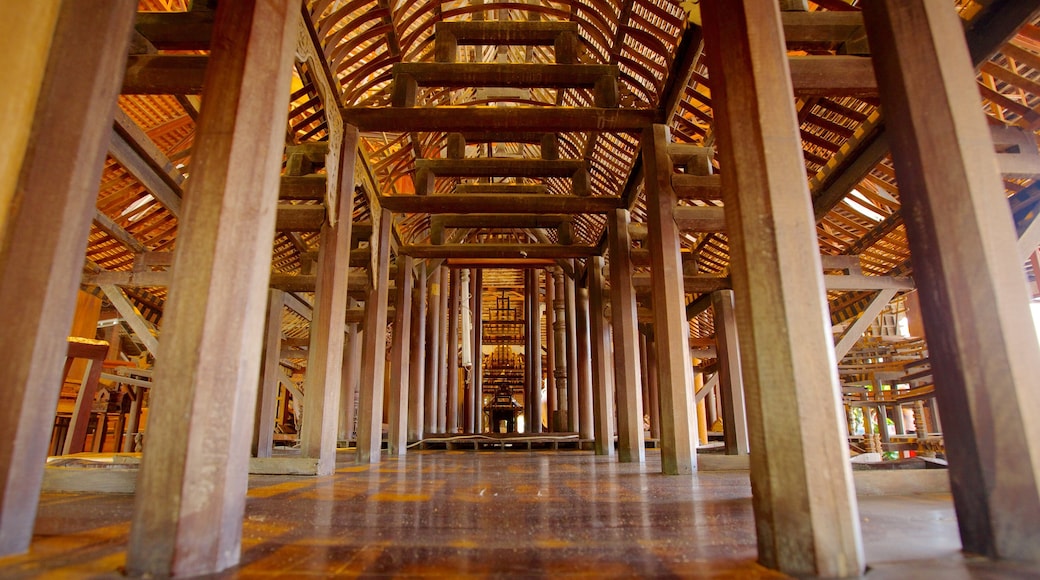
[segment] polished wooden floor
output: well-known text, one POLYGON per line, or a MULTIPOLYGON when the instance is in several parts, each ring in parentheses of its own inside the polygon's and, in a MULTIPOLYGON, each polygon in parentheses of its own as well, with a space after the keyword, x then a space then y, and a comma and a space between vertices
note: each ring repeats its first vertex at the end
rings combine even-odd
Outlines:
MULTIPOLYGON (((516 452, 423 451, 410 453, 406 459, 385 458, 377 467, 342 464, 335 476, 322 478, 251 476, 241 565, 219 576, 230 578, 369 577, 520 578, 776 578, 782 576, 758 566, 747 472, 714 472, 685 477, 659 475, 659 454, 650 450, 646 465, 623 465, 584 451, 516 452)), ((870 578, 1037 578, 1040 572, 1023 566, 962 557, 950 496, 943 493, 911 496, 860 498, 860 509, 870 578)), ((0 559, 1 578, 64 577, 121 577, 133 498, 127 495, 44 494, 30 554, 0 559)))

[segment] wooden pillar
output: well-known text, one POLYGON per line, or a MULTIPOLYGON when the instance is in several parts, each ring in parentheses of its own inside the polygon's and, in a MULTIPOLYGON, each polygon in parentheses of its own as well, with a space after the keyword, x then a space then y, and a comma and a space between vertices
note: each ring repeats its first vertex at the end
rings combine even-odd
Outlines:
POLYGON ((576 284, 572 276, 564 273, 565 313, 566 348, 567 412, 567 430, 571 432, 580 432, 579 392, 578 377, 578 349, 577 304, 576 284))
POLYGON ((444 266, 439 266, 430 273, 428 288, 427 332, 426 341, 427 346, 426 363, 425 396, 425 434, 438 433, 437 422, 440 390, 439 386, 440 380, 439 370, 440 348, 441 296, 441 270, 444 266))
POLYGON ((646 370, 645 375, 647 380, 647 384, 649 404, 649 429, 651 439, 660 440, 660 410, 659 393, 657 379, 656 346, 651 332, 642 335, 646 359, 646 370))
POLYGON ((478 388, 475 381, 473 358, 474 350, 472 344, 474 336, 472 269, 462 269, 461 274, 461 285, 460 290, 466 290, 460 297, 460 309, 464 315, 461 319, 461 341, 460 352, 462 356, 461 366, 469 372, 464 372, 463 385, 462 420, 460 429, 462 433, 475 433, 474 408, 474 402, 475 392, 478 388))
POLYGON ((345 315, 348 304, 347 290, 354 197, 354 177, 359 135, 356 127, 345 124, 340 152, 335 215, 340 217, 334 225, 326 221, 321 227, 314 300, 310 329, 307 369, 304 385, 304 419, 301 435, 301 457, 317 459, 317 475, 330 475, 335 469, 345 330, 345 315))
POLYGON ((438 351, 440 355, 437 361, 438 377, 438 389, 437 412, 437 433, 447 433, 447 412, 449 387, 448 380, 448 373, 449 361, 452 354, 448 350, 448 330, 450 314, 449 302, 450 294, 450 269, 444 266, 440 272, 440 282, 442 290, 440 296, 440 318, 438 326, 439 331, 438 338, 438 351))
POLYGON ((576 350, 577 364, 576 381, 578 393, 578 430, 580 439, 591 440, 595 439, 594 422, 591 350, 590 346, 591 338, 589 324, 589 290, 584 287, 576 287, 576 310, 576 350))
POLYGON ((426 298, 426 261, 420 261, 416 273, 416 283, 413 292, 409 375, 409 392, 408 441, 414 442, 422 439, 424 435, 425 398, 426 332, 427 317, 426 298))
POLYGON ((471 277, 472 289, 471 294, 473 302, 473 335, 472 346, 474 350, 472 373, 475 397, 473 410, 474 416, 474 433, 483 433, 483 353, 482 349, 483 335, 483 269, 475 269, 471 277))
POLYGON ((647 196, 649 237, 648 241, 651 257, 653 320, 657 366, 657 378, 660 400, 660 441, 663 472, 667 474, 692 474, 696 466, 696 448, 693 437, 695 418, 692 389, 693 378, 688 344, 689 330, 684 308, 685 297, 678 228, 672 216, 677 199, 671 184, 672 165, 666 150, 671 138, 666 126, 656 125, 643 132, 642 153, 647 196))
MULTIPOLYGON (((74 410, 71 416, 62 454, 66 455, 84 452, 87 433, 90 421, 93 414, 93 405, 102 369, 103 358, 88 358, 77 395, 74 410)), ((99 420, 96 433, 101 433, 103 426, 99 420)), ((104 352, 97 352, 98 357, 103 356, 104 352)))
POLYGON ((383 404, 386 376, 386 332, 388 303, 390 236, 393 223, 391 211, 381 210, 372 239, 375 264, 373 274, 374 286, 369 292, 365 308, 365 329, 362 355, 357 437, 357 463, 379 463, 381 459, 383 404))
POLYGON ((554 375, 556 364, 556 354, 554 325, 555 313, 555 281, 551 269, 545 269, 545 296, 546 360, 545 370, 546 382, 546 432, 556 431, 556 401, 557 395, 556 382, 554 375))
POLYGON ((48 57, 61 4, 60 0, 47 0, 24 5, 6 3, 0 7, 0 22, 9 23, 0 39, 2 54, 8 55, 0 69, 0 86, 5 87, 4 106, 0 113, 0 240, 4 240, 10 205, 15 195, 32 128, 47 65, 48 57))
POLYGON ((568 340, 566 306, 567 290, 564 281, 564 276, 562 268, 555 268, 553 273, 554 281, 554 347, 555 351, 553 372, 556 386, 556 413, 554 430, 560 432, 566 432, 571 430, 569 419, 568 358, 568 340))
POLYGON ((866 4, 864 13, 883 105, 892 137, 893 156, 900 186, 906 222, 941 413, 956 428, 944 432, 955 507, 964 551, 995 557, 1040 562, 1040 427, 1034 415, 1040 404, 1035 378, 1040 376, 1040 355, 1028 305, 1029 295, 988 127, 981 111, 973 67, 966 49, 961 22, 951 6, 939 1, 876 1, 866 4))
POLYGON ((459 430, 459 335, 461 271, 453 267, 450 271, 450 286, 448 299, 446 357, 447 372, 446 377, 447 394, 446 401, 446 433, 456 434, 459 430))
POLYGON ((0 446, 0 556, 28 550, 36 512, 46 454, 62 379, 60 375, 67 350, 67 334, 72 323, 85 248, 124 65, 135 3, 123 1, 103 4, 44 2, 0 8, 0 14, 13 26, 0 42, 7 49, 2 75, 6 82, 2 117, 4 140, 0 147, 0 297, 4 304, 17 305, 18 315, 8 317, 0 337, 0 360, 5 378, 0 384, 0 431, 6 444, 0 446), (112 34, 98 35, 96 30, 108 30, 112 34))
POLYGON ((281 372, 279 367, 282 338, 282 323, 284 304, 284 291, 271 288, 268 293, 268 306, 265 318, 264 344, 261 356, 261 367, 258 396, 254 426, 252 453, 253 457, 271 457, 273 448, 273 437, 277 406, 277 399, 281 372))
POLYGON ((705 0, 702 8, 706 48, 709 53, 727 227, 731 251, 731 268, 751 442, 751 477, 760 563, 791 575, 849 576, 863 574, 864 559, 847 446, 819 254, 779 10, 776 3, 753 0, 705 0))
POLYGON ((409 391, 408 378, 410 374, 410 356, 409 349, 412 332, 411 325, 411 301, 412 297, 413 259, 409 256, 401 255, 398 260, 398 269, 396 281, 396 297, 395 304, 396 316, 394 323, 391 351, 389 387, 390 391, 388 415, 388 451, 390 455, 400 456, 406 454, 409 401, 409 391))
POLYGON ((541 330, 541 318, 539 270, 535 269, 527 270, 530 281, 531 290, 529 294, 530 304, 530 320, 528 324, 530 331, 530 353, 528 359, 531 370, 531 421, 528 427, 528 433, 542 433, 541 391, 542 381, 542 374, 541 353, 542 349, 541 330))
POLYGON ((589 307, 589 322, 593 392, 594 432, 595 438, 594 449, 596 455, 615 456, 614 435, 614 382, 611 369, 611 357, 610 333, 606 321, 602 270, 605 262, 600 255, 588 259, 589 307))
POLYGON ((532 295, 533 291, 530 269, 522 270, 524 285, 524 304, 523 308, 524 334, 524 397, 523 407, 524 429, 528 433, 532 431, 533 385, 533 373, 532 338, 533 332, 532 295))
POLYGON ((643 419, 643 404, 636 302, 632 284, 631 242, 628 227, 630 220, 629 212, 625 209, 618 209, 612 214, 608 214, 608 235, 610 256, 611 314, 613 333, 613 362, 617 393, 618 457, 620 462, 643 462, 645 458, 643 419))
POLYGON ((348 441, 354 438, 357 406, 357 395, 361 372, 361 357, 363 338, 363 333, 356 322, 347 326, 345 341, 344 363, 342 373, 339 428, 340 432, 339 440, 348 441))
POLYGON ((203 84, 204 104, 198 121, 192 175, 187 184, 179 229, 173 277, 163 321, 163 339, 157 359, 147 447, 140 470, 127 557, 127 571, 133 575, 198 575, 218 572, 238 563, 247 481, 249 449, 254 417, 266 291, 269 273, 295 41, 301 16, 297 2, 285 1, 220 3, 216 11, 212 48, 203 84))
POLYGON ((713 310, 719 373, 719 390, 722 396, 722 415, 725 451, 729 455, 745 455, 749 452, 744 390, 740 364, 740 358, 734 310, 734 298, 732 290, 722 290, 713 293, 711 297, 713 310))

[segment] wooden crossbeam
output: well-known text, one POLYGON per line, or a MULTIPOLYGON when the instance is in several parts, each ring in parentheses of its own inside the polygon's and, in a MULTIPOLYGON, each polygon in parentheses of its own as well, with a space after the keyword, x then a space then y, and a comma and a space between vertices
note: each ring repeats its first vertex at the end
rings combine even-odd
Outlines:
POLYGON ((789 48, 816 45, 830 45, 837 44, 855 48, 858 53, 866 46, 862 15, 855 11, 818 11, 816 12, 783 12, 782 18, 785 40, 789 48))
POLYGON ((877 97, 878 91, 871 60, 865 57, 838 55, 834 56, 793 56, 788 58, 791 74, 791 80, 797 97, 824 96, 877 97))
POLYGON ((542 184, 516 184, 494 183, 479 183, 475 184, 458 184, 455 188, 455 193, 460 194, 496 194, 509 195, 546 194, 546 186, 542 184))
MULTIPOLYGON (((732 285, 729 277, 707 275, 703 274, 696 274, 692 275, 683 275, 683 281, 685 293, 700 294, 713 292, 718 290, 731 289, 732 285)), ((637 293, 644 295, 648 293, 652 290, 652 283, 650 274, 639 274, 632 275, 632 284, 637 293)))
POLYGON ((308 200, 323 201, 326 193, 326 176, 323 174, 311 174, 313 175, 293 176, 282 176, 280 183, 279 199, 286 200, 308 200))
POLYGON ((342 109, 344 121, 357 127, 362 131, 407 132, 439 131, 456 132, 481 131, 493 126, 500 131, 581 132, 587 131, 608 132, 637 132, 651 125, 656 119, 659 112, 655 109, 584 107, 451 107, 403 109, 397 107, 346 107, 342 109))
POLYGON ((566 214, 516 214, 512 215, 496 214, 441 214, 431 217, 431 229, 439 228, 555 228, 564 223, 569 223, 573 222, 573 216, 566 214))
POLYGON ((159 50, 209 50, 212 33, 215 11, 190 11, 188 12, 173 12, 163 13, 139 12, 136 17, 135 29, 159 50))
POLYGON ((482 158, 478 159, 424 159, 416 160, 415 165, 417 171, 428 171, 438 177, 571 177, 576 173, 585 169, 585 162, 581 160, 510 159, 506 158, 482 158))
POLYGON ((400 253, 417 258, 505 259, 514 258, 550 259, 582 258, 599 255, 599 250, 596 246, 574 245, 534 244, 432 244, 428 245, 405 245, 400 248, 400 253))
POLYGON ((130 55, 127 60, 126 70, 121 91, 122 94, 201 94, 203 77, 209 59, 208 55, 172 55, 168 54, 150 55, 130 55))
POLYGON ((823 277, 827 291, 858 291, 891 289, 898 290, 911 290, 915 288, 913 280, 905 277, 872 276, 858 275, 827 275, 823 277))
POLYGON ((484 87, 527 88, 545 87, 562 88, 593 88, 603 77, 617 77, 617 67, 606 65, 558 64, 502 63, 444 63, 416 62, 395 64, 393 70, 395 77, 406 75, 420 86, 433 86, 449 88, 484 87))
POLYGON ((673 211, 673 218, 680 230, 691 232, 717 233, 726 231, 725 213, 723 207, 681 206, 676 206, 673 211))
POLYGON ((709 201, 722 200, 720 175, 696 175, 676 173, 672 175, 672 185, 679 199, 709 201))
POLYGON ((400 213, 428 213, 432 214, 451 213, 552 213, 575 214, 590 213, 605 214, 621 206, 621 200, 616 197, 587 197, 568 195, 539 195, 535 194, 520 196, 485 194, 453 195, 447 194, 425 195, 409 195, 379 196, 379 203, 385 209, 400 213))
POLYGON ((499 45, 522 46, 552 45, 561 34, 578 34, 577 22, 531 21, 446 21, 437 23, 436 28, 437 41, 440 42, 445 36, 450 36, 457 45, 499 45))
POLYGON ((326 218, 325 206, 319 205, 298 205, 280 204, 277 209, 275 231, 319 231, 326 218))

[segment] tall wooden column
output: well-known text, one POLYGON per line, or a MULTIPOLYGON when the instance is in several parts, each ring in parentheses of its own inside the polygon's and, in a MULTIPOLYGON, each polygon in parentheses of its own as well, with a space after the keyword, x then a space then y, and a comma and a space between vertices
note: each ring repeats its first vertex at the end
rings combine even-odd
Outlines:
POLYGON ((593 400, 591 345, 591 337, 589 321, 589 290, 584 287, 576 287, 576 310, 575 322, 576 336, 576 350, 577 364, 576 381, 578 393, 578 430, 580 438, 584 440, 590 440, 595 439, 593 400))
POLYGON ((524 324, 524 392, 523 415, 525 432, 531 432, 532 428, 533 374, 532 337, 533 333, 532 326, 533 321, 532 306, 532 283, 530 270, 523 270, 524 296, 523 316, 524 324))
POLYGON ((358 387, 361 371, 361 357, 363 333, 356 322, 347 326, 344 350, 344 362, 342 371, 339 428, 340 434, 339 439, 347 441, 354 437, 356 418, 356 406, 358 387))
POLYGON ((652 334, 643 334, 644 340, 647 368, 646 372, 648 387, 650 430, 650 437, 659 441, 661 436, 660 419, 660 402, 658 384, 657 379, 658 375, 656 355, 656 345, 654 340, 652 334))
POLYGON ((472 380, 474 393, 473 410, 474 417, 473 432, 478 433, 483 432, 483 353, 482 349, 483 337, 483 269, 474 269, 471 278, 471 290, 473 318, 473 336, 472 343, 473 353, 472 380))
POLYGON ((603 283, 603 272, 604 260, 600 255, 588 259, 589 307, 589 325, 592 369, 595 455, 615 456, 614 435, 614 379, 612 375, 610 333, 604 311, 605 307, 603 283))
POLYGON ((952 429, 944 430, 954 501, 964 550, 993 557, 1040 561, 1040 425, 1034 416, 1040 405, 1036 382, 1040 372, 1040 357, 1028 306, 1029 295, 988 128, 981 110, 973 68, 966 49, 960 21, 951 6, 939 1, 876 1, 866 4, 864 13, 889 130, 918 286, 941 413, 952 429))
POLYGON ((554 370, 556 366, 554 322, 555 310, 555 288, 554 279, 551 269, 545 269, 545 295, 546 359, 545 371, 546 381, 546 432, 556 431, 555 421, 556 413, 556 381, 554 377, 554 370))
POLYGON ((203 84, 204 103, 198 122, 191 177, 185 191, 172 281, 163 322, 163 338, 157 358, 147 443, 139 476, 127 558, 128 573, 135 575, 198 575, 217 572, 238 563, 245 500, 250 440, 254 417, 266 291, 269 273, 295 42, 301 15, 297 1, 220 3, 216 11, 212 48, 203 84))
POLYGON ((672 165, 666 150, 671 138, 666 126, 656 125, 644 131, 642 138, 642 152, 648 210, 649 247, 651 256, 653 315, 660 406, 662 471, 667 474, 692 474, 696 465, 696 447, 693 435, 695 420, 692 387, 693 378, 689 350, 689 329, 684 307, 685 297, 678 228, 672 216, 677 198, 671 184, 672 165))
POLYGON ((568 341, 566 307, 566 298, 567 292, 564 281, 564 275, 561 268, 555 268, 553 273, 554 281, 554 345, 555 351, 553 373, 556 385, 556 416, 554 420, 554 430, 560 432, 566 432, 570 430, 569 418, 568 363, 567 347, 568 341))
POLYGON ((450 286, 448 299, 447 326, 447 353, 446 362, 447 366, 446 383, 447 388, 446 399, 446 433, 456 434, 459 430, 459 335, 461 271, 453 267, 450 271, 450 286))
POLYGON ((30 41, 6 52, 3 74, 26 74, 5 85, 3 120, 5 140, 0 146, 3 153, 0 183, 0 297, 4 304, 17 305, 18 315, 6 317, 0 340, 0 360, 5 378, 0 383, 0 431, 5 442, 0 448, 0 555, 27 551, 35 519, 45 459, 59 393, 85 248, 123 70, 135 2, 121 1, 102 5, 48 2, 0 9, 3 16, 12 18, 12 37, 0 41, 30 41), (112 34, 98 35, 96 30, 110 30, 112 34), (39 69, 22 71, 22 64, 39 69), (11 119, 6 113, 27 115, 11 119))
POLYGON ((779 10, 777 3, 754 0, 707 0, 702 3, 706 49, 709 54, 727 226, 731 251, 731 268, 751 442, 751 474, 760 563, 792 575, 853 576, 863 573, 863 554, 834 357, 817 242, 779 10))
POLYGON ((423 436, 425 409, 425 395, 426 333, 427 315, 426 302, 426 261, 420 261, 416 273, 416 283, 413 290, 409 374, 409 392, 408 441, 414 442, 421 440, 423 436))
POLYGON ((412 331, 411 324, 411 301, 412 297, 413 259, 409 256, 400 256, 398 260, 398 269, 396 281, 396 298, 395 303, 396 317, 394 323, 391 353, 389 385, 388 434, 388 451, 390 455, 405 455, 407 448, 407 436, 409 401, 410 352, 409 348, 412 331))
POLYGON ((711 294, 718 361, 719 389, 722 395, 722 412, 725 452, 730 455, 745 455, 749 452, 743 381, 740 366, 740 358, 734 310, 733 290, 721 290, 711 294))
POLYGON ((361 365, 362 369, 358 410, 357 447, 357 462, 362 463, 379 463, 381 458, 383 405, 385 385, 386 355, 386 334, 389 280, 390 233, 393 224, 391 211, 382 210, 375 225, 378 229, 374 231, 372 239, 375 258, 373 277, 375 285, 369 292, 365 308, 365 329, 361 365))
POLYGON ((438 351, 440 355, 437 361, 438 377, 438 390, 437 413, 437 433, 447 433, 447 410, 449 386, 448 381, 448 373, 449 361, 453 353, 448 352, 448 330, 450 314, 449 302, 450 294, 450 268, 442 267, 440 271, 440 282, 442 290, 440 296, 440 318, 438 326, 439 331, 438 338, 438 351))
POLYGON ((530 332, 530 352, 528 359, 531 370, 531 422, 528 427, 528 432, 535 433, 542 433, 541 391, 542 379, 542 368, 541 353, 542 349, 541 332, 541 317, 539 269, 528 269, 528 274, 530 281, 530 319, 528 325, 530 332))
POLYGON ((345 314, 347 307, 347 280, 350 260, 352 220, 354 203, 354 178, 358 144, 358 132, 356 127, 345 124, 340 151, 335 215, 340 217, 334 225, 326 221, 321 227, 313 310, 310 328, 307 370, 304 386, 304 418, 301 436, 301 456, 307 458, 317 459, 317 475, 331 474, 335 468, 343 357, 345 314))
POLYGON ((564 327, 566 334, 566 344, 567 416, 567 430, 573 432, 580 431, 579 389, 578 378, 578 338, 577 315, 577 290, 573 276, 568 275, 564 271, 563 280, 565 307, 564 327))
POLYGON ((265 318, 264 343, 261 358, 261 370, 254 428, 252 455, 256 457, 271 457, 273 449, 273 441, 274 425, 277 414, 277 398, 280 385, 279 380, 281 373, 279 368, 282 339, 281 334, 285 292, 271 288, 268 293, 268 306, 265 318))
POLYGON ((444 266, 439 266, 430 273, 428 287, 428 306, 427 310, 426 339, 427 350, 426 357, 425 402, 425 434, 438 433, 437 422, 440 390, 439 386, 440 380, 440 348, 441 298, 442 289, 441 284, 441 270, 444 266))
POLYGON ((611 294, 611 315, 613 330, 613 362, 617 393, 618 455, 620 462, 643 462, 645 458, 643 419, 643 405, 636 303, 632 283, 631 243, 628 227, 630 220, 629 211, 618 208, 613 214, 608 214, 611 294))

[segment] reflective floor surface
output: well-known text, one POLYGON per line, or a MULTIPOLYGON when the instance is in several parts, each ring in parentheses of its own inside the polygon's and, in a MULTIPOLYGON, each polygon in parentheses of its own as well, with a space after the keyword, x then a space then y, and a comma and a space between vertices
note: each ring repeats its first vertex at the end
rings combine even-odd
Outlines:
MULTIPOLYGON (((218 576, 230 578, 375 577, 512 578, 775 578, 784 577, 757 565, 750 487, 746 472, 700 473, 692 477, 661 476, 659 453, 649 450, 646 465, 623 464, 582 451, 536 452, 498 452, 428 451, 411 453, 404 459, 386 458, 377 466, 342 465, 332 477, 253 476, 250 480, 241 565, 218 576)), ((1022 566, 962 557, 952 505, 948 494, 860 498, 860 510, 869 578, 1038 578, 1040 573, 1022 566)), ((0 577, 121 577, 133 500, 130 495, 44 494, 30 554, 0 559, 0 577)))

